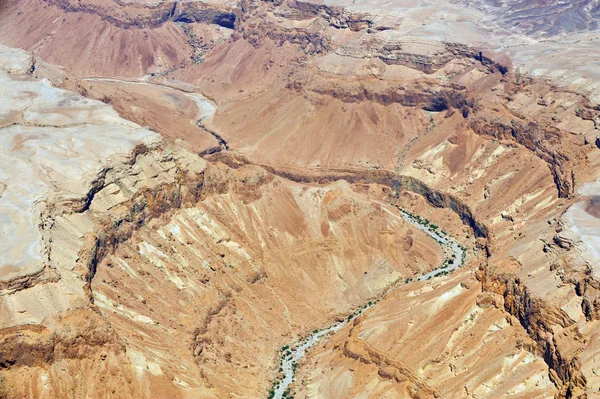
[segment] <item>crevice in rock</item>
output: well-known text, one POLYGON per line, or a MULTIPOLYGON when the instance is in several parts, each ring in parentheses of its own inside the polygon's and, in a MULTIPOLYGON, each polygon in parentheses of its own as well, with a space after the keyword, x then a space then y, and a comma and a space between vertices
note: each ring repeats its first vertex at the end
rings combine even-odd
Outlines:
POLYGON ((206 128, 202 122, 203 121, 198 121, 197 126, 212 136, 218 141, 219 145, 218 147, 212 147, 199 153, 199 156, 203 157, 203 156, 216 153, 222 150, 229 150, 229 146, 227 142, 223 137, 213 130, 206 128))

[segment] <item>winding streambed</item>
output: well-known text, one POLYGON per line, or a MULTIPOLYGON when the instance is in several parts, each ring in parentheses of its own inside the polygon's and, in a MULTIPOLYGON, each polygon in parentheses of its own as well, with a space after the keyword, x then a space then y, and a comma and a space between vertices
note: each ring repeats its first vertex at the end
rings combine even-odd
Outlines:
MULTIPOLYGON (((281 399, 290 397, 290 387, 293 381, 298 362, 305 356, 307 350, 315 345, 328 336, 338 331, 357 317, 361 315, 383 298, 370 301, 348 316, 344 320, 322 330, 317 330, 293 345, 283 347, 280 352, 280 378, 275 381, 273 388, 269 394, 269 399, 281 399)), ((445 275, 462 266, 464 260, 466 248, 454 240, 448 235, 425 219, 398 208, 406 221, 429 235, 441 245, 445 255, 445 261, 441 266, 416 278, 416 281, 428 280, 441 275, 445 275)), ((408 278, 405 282, 414 281, 408 278)), ((384 296, 390 293, 391 289, 384 296)))
POLYGON ((194 90, 193 86, 186 90, 164 84, 149 82, 148 79, 151 75, 147 75, 141 78, 133 80, 98 77, 85 77, 80 79, 90 81, 110 82, 111 83, 130 84, 152 86, 165 90, 173 91, 184 95, 191 99, 195 104, 198 110, 195 118, 195 122, 198 127, 215 138, 219 144, 217 147, 209 148, 201 152, 199 155, 202 156, 223 150, 229 150, 228 142, 216 132, 207 128, 204 122, 211 119, 216 112, 217 108, 216 104, 208 98, 194 90))

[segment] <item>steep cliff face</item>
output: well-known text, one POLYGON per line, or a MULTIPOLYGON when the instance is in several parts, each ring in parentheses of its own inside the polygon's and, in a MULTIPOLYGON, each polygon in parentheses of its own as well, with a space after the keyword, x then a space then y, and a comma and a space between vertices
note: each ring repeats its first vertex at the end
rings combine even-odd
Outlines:
POLYGON ((124 355, 125 348, 109 324, 96 313, 85 309, 79 309, 60 316, 54 322, 61 327, 54 329, 39 325, 26 325, 3 329, 2 333, 0 366, 5 370, 26 367, 46 367, 56 362, 68 359, 80 360, 87 358, 99 357, 103 353, 112 353, 116 355, 124 355))
POLYGON ((454 109, 473 108, 473 100, 469 98, 465 87, 457 84, 451 84, 446 87, 440 87, 437 82, 424 80, 412 85, 406 84, 400 88, 394 85, 384 85, 378 84, 373 81, 373 85, 366 83, 364 79, 354 81, 348 80, 310 78, 305 75, 288 83, 288 87, 301 93, 308 91, 331 97, 346 103, 374 102, 386 105, 397 103, 405 107, 419 107, 426 111, 439 112, 454 108, 454 109))
POLYGON ((480 49, 465 44, 439 41, 413 37, 403 38, 395 38, 382 34, 364 38, 360 41, 353 41, 338 48, 335 53, 342 57, 362 59, 378 59, 388 65, 399 65, 423 72, 429 75, 441 70, 449 64, 458 60, 469 62, 478 61, 491 72, 499 72, 503 74, 508 72, 509 66, 483 54, 480 49))
POLYGON ((114 2, 120 6, 116 7, 110 3, 106 4, 91 2, 77 2, 69 0, 51 0, 47 3, 69 13, 85 13, 97 15, 103 20, 119 28, 156 28, 169 21, 186 23, 197 22, 214 24, 233 29, 237 16, 225 6, 220 9, 214 5, 195 2, 189 3, 167 2, 160 2, 155 5, 145 5, 137 3, 128 3, 114 2))
POLYGON ((528 334, 535 343, 535 347, 531 349, 543 357, 550 370, 550 376, 559 389, 558 397, 571 398, 581 397, 586 390, 586 380, 580 369, 580 362, 576 355, 578 350, 560 348, 557 343, 556 331, 560 328, 562 336, 560 340, 569 340, 575 343, 582 343, 586 340, 578 331, 573 320, 561 310, 555 308, 538 298, 533 298, 527 287, 518 280, 514 275, 498 273, 494 271, 492 267, 486 267, 479 274, 483 290, 500 295, 503 299, 504 309, 519 320, 520 324, 526 329, 528 334))
POLYGON ((357 184, 376 184, 386 186, 392 189, 396 194, 402 191, 408 191, 413 192, 422 196, 427 200, 430 205, 439 208, 446 208, 451 210, 457 214, 464 223, 471 227, 477 237, 488 238, 488 229, 484 224, 476 220, 470 208, 459 199, 450 194, 440 192, 428 186, 417 179, 410 176, 399 175, 391 172, 383 171, 357 171, 331 170, 327 173, 312 172, 308 174, 296 173, 292 170, 279 170, 273 167, 266 166, 267 170, 291 180, 301 182, 325 184, 333 181, 342 180, 357 184))
POLYGON ((281 46, 286 43, 297 45, 305 53, 310 54, 315 53, 319 54, 331 50, 332 47, 328 38, 322 36, 315 30, 311 31, 306 29, 301 29, 280 27, 263 21, 257 23, 245 24, 241 27, 241 37, 246 40, 255 47, 261 47, 267 39, 271 40, 281 46))
POLYGON ((546 162, 553 176, 559 196, 565 198, 573 195, 576 185, 576 179, 574 167, 583 160, 585 151, 577 146, 570 145, 566 132, 561 133, 555 128, 549 126, 545 127, 533 121, 520 121, 516 118, 507 123, 503 123, 497 120, 480 119, 474 118, 470 123, 470 127, 478 134, 504 140, 513 140, 524 146, 546 162))

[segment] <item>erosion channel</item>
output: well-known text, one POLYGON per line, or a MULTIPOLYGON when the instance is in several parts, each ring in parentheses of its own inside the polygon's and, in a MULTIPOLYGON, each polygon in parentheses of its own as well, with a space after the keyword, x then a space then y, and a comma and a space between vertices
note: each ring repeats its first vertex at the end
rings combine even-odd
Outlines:
MULTIPOLYGON (((371 300, 361 306, 341 321, 323 329, 314 331, 306 337, 295 343, 283 346, 280 351, 280 364, 279 375, 269 393, 269 399, 279 399, 291 397, 290 387, 294 380, 295 372, 300 360, 305 356, 308 349, 334 334, 356 318, 360 316, 391 292, 394 290, 389 288, 380 298, 371 300)), ((404 280, 405 284, 415 281, 429 280, 435 277, 448 274, 463 265, 466 252, 466 248, 452 238, 447 234, 426 219, 398 207, 404 219, 417 228, 425 232, 441 246, 445 256, 444 262, 438 267, 413 279, 404 280)))

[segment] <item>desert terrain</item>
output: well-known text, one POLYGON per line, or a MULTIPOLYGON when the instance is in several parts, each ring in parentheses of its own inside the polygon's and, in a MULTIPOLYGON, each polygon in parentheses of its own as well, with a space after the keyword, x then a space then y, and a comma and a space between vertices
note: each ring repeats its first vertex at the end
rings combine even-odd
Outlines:
POLYGON ((596 1, 331 0, 153 1, 141 0, 6 0, 0 8, 0 398, 596 398, 600 393, 600 7, 596 1))

